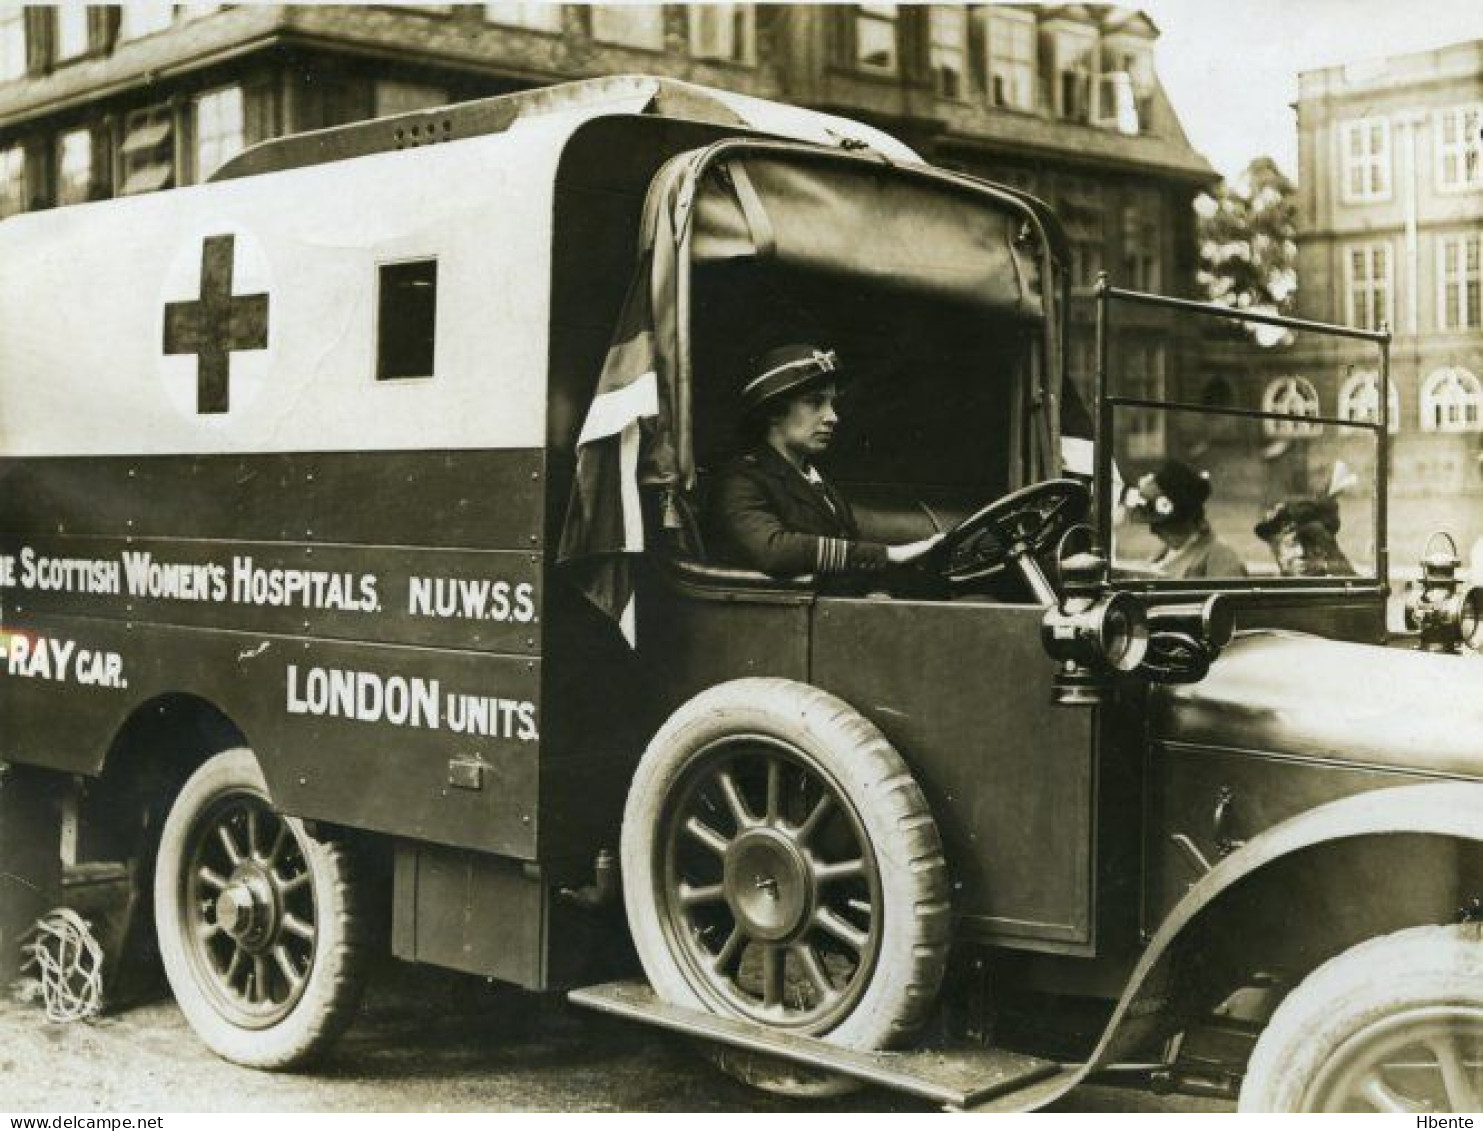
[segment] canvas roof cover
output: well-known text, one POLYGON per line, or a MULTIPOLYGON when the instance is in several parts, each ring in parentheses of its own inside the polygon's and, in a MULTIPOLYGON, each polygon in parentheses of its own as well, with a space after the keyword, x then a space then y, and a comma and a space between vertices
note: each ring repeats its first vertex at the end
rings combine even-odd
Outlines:
POLYGON ((724 158, 698 193, 691 258, 698 264, 750 258, 805 270, 846 275, 857 281, 961 302, 1007 314, 1035 317, 1043 316, 1041 270, 1035 243, 1020 238, 1027 215, 1013 204, 997 204, 985 194, 887 166, 759 149, 724 158))

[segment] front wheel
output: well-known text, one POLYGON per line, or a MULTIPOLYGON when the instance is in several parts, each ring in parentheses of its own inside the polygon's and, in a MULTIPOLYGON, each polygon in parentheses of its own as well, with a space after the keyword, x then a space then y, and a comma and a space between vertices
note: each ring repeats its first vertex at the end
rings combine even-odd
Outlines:
POLYGON ((923 794, 904 763, 876 727, 834 696, 784 679, 741 679, 713 688, 690 701, 667 722, 644 754, 629 793, 622 831, 624 889, 630 927, 646 973, 659 995, 670 1002, 863 1049, 897 1046, 912 1035, 933 1007, 943 973, 949 937, 948 881, 938 833, 923 794))
POLYGON ((298 1067, 325 1049, 351 1021, 360 1001, 365 953, 361 896, 346 847, 310 838, 300 821, 277 812, 269 801, 261 771, 251 751, 239 748, 213 756, 192 775, 175 801, 162 832, 153 894, 162 963, 180 1008, 203 1042, 221 1057, 250 1067, 276 1069, 298 1067))
POLYGON ((1317 969, 1282 1002, 1253 1050, 1238 1106, 1242 1112, 1341 1112, 1472 1113, 1483 1109, 1483 934, 1475 924, 1411 928, 1355 946, 1317 969))

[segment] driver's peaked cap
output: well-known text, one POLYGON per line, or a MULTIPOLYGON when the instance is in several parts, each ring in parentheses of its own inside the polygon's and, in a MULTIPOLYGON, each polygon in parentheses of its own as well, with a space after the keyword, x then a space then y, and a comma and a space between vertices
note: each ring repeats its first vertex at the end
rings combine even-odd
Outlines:
POLYGON ((835 351, 803 343, 792 343, 770 349, 760 357, 741 391, 742 411, 750 417, 764 406, 822 380, 841 380, 845 376, 835 351))

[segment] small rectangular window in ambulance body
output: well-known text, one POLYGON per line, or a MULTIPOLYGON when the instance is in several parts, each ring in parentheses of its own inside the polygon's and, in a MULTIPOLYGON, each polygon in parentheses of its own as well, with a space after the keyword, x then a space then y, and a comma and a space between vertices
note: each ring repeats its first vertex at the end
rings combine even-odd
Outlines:
POLYGON ((437 294, 437 263, 436 258, 378 265, 377 355, 377 380, 432 377, 434 373, 437 294))

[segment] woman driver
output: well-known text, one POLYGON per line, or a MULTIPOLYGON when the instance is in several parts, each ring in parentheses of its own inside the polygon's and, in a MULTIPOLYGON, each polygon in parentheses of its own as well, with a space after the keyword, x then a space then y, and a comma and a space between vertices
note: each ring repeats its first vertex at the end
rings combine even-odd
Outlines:
POLYGON ((821 473, 814 461, 830 447, 836 426, 840 369, 836 354, 807 344, 789 344, 766 352, 740 394, 746 421, 758 433, 758 443, 720 472, 715 491, 717 551, 723 561, 778 577, 868 572, 917 561, 938 544, 941 534, 913 543, 892 545, 862 540, 848 501, 821 473))

